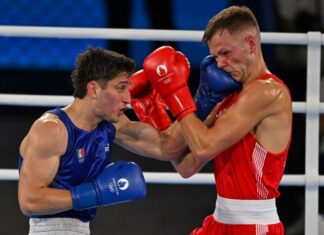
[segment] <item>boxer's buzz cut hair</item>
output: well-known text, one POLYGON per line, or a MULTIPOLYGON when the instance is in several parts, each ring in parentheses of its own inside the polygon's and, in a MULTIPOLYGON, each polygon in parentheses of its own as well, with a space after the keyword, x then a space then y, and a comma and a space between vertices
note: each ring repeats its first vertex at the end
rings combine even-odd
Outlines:
POLYGON ((207 43, 211 39, 214 34, 218 32, 222 32, 223 30, 227 30, 231 35, 246 27, 255 28, 259 33, 260 31, 259 25, 256 18, 253 13, 248 7, 242 6, 232 6, 225 9, 210 19, 205 29, 204 34, 202 38, 202 43, 207 43))

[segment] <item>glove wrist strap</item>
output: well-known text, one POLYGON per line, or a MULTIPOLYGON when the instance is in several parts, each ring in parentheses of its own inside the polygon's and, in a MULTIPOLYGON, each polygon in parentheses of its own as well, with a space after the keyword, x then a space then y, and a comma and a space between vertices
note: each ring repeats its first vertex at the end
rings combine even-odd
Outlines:
POLYGON ((96 193, 92 182, 88 183, 85 183, 72 188, 71 192, 72 198, 73 209, 77 210, 81 210, 95 207, 99 205, 96 193))
POLYGON ((186 86, 181 88, 167 97, 166 98, 165 100, 167 105, 168 105, 171 112, 176 119, 179 120, 181 119, 188 114, 196 111, 196 106, 193 100, 189 89, 188 86, 186 86), (185 116, 181 114, 185 112, 185 116))

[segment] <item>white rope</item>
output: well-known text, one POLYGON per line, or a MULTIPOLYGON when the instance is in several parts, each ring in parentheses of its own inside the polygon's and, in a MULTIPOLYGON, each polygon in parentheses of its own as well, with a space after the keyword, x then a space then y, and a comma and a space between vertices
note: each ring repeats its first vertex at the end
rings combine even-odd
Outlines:
MULTIPOLYGON (((109 28, 94 28, 62 27, 46 27, 24 26, 0 26, 0 36, 21 37, 35 37, 58 38, 66 38, 107 39, 130 40, 143 40, 176 41, 195 41, 200 42, 203 35, 203 31, 197 30, 159 30, 139 29, 109 28)), ((304 33, 283 33, 261 32, 262 43, 280 44, 299 45, 305 45, 307 42, 307 35, 304 33)), ((324 35, 322 35, 322 44, 324 44, 324 35)))
MULTIPOLYGON (((73 101, 73 97, 71 96, 66 96, 44 95, 33 95, 11 94, 0 94, 0 105, 24 106, 33 106, 52 107, 59 107, 67 105, 73 101)), ((293 111, 296 113, 305 113, 306 111, 306 103, 304 102, 293 102, 293 111)), ((324 113, 324 103, 321 103, 319 109, 320 109, 320 113, 324 113)), ((132 106, 128 106, 129 109, 132 106)))
POLYGON ((94 28, 62 27, 45 27, 23 26, 0 26, 0 36, 31 37, 39 37, 62 38, 76 38, 83 39, 81 38, 92 39, 107 39, 130 40, 156 40, 179 41, 200 41, 202 37, 202 31, 186 30, 158 30, 136 29, 124 29, 94 28))
MULTIPOLYGON (((166 173, 156 172, 144 172, 144 176, 147 183, 156 184, 196 184, 215 185, 214 176, 212 173, 199 173, 189 178, 185 179, 181 177, 178 173, 164 172, 166 173)), ((281 181, 280 185, 291 186, 301 186, 305 185, 306 180, 304 175, 284 175, 281 181)), ((18 180, 19 174, 17 169, 0 169, 0 180, 18 180)), ((320 186, 324 186, 324 176, 319 176, 318 181, 320 186)))
POLYGON ((18 180, 19 175, 18 170, 19 169, 0 169, 0 180, 18 180))
POLYGON ((49 106, 50 107, 54 106, 56 107, 60 106, 64 106, 72 102, 74 97, 70 96, 66 96, 44 95, 33 95, 11 94, 0 94, 0 105, 29 106, 41 106, 45 107, 49 106))

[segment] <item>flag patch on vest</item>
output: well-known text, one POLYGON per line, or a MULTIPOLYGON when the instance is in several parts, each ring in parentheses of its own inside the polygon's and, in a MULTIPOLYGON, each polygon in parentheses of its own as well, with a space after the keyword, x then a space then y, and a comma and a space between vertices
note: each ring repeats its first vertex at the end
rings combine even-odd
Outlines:
POLYGON ((85 151, 83 147, 79 149, 77 149, 77 154, 78 162, 80 163, 84 162, 85 158, 85 151))

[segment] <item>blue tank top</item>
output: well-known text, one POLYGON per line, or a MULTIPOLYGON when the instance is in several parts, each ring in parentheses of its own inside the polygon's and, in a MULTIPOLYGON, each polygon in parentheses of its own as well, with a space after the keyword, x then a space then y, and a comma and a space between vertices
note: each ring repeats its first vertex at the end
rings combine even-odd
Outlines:
MULTIPOLYGON (((58 108, 57 109, 46 111, 50 113, 56 114, 65 125, 68 132, 68 142, 66 152, 61 158, 58 171, 53 181, 48 187, 53 188, 65 189, 69 190, 73 187, 87 182, 91 182, 105 167, 105 166, 111 162, 111 149, 115 135, 116 130, 113 124, 107 121, 101 121, 94 130, 90 132, 83 130, 75 126, 65 112, 58 108)), ((94 219, 96 214, 96 208, 93 208, 80 211, 71 210, 51 215, 31 216, 37 218, 62 217, 67 217, 76 218, 86 222, 94 219)), ((19 156, 19 170, 20 170, 23 160, 22 156, 19 156)))

